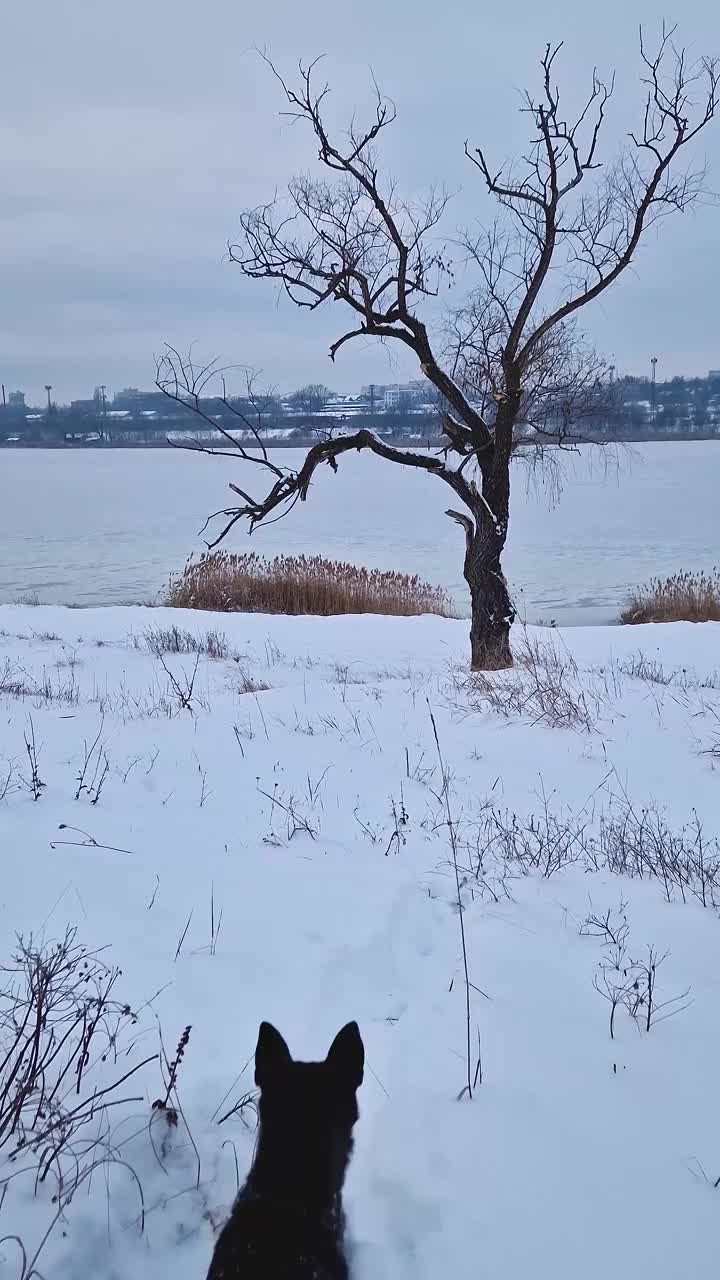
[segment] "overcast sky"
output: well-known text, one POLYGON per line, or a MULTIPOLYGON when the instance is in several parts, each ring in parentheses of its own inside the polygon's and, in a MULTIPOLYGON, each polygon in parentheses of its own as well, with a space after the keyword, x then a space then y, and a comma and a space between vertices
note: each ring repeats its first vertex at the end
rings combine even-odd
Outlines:
MULTIPOLYGON (((517 89, 536 82, 538 59, 547 40, 567 42, 558 74, 571 102, 583 92, 594 64, 619 76, 608 129, 608 147, 639 118, 637 23, 658 24, 654 4, 612 0, 593 6, 569 0, 493 5, 474 0, 446 0, 441 6, 417 0, 309 0, 268 0, 250 5, 239 0, 65 0, 36 0, 22 7, 5 0, 0 21, 0 381, 38 401, 48 381, 58 402, 91 394, 95 384, 150 386, 156 353, 165 339, 181 346, 196 338, 201 353, 257 366, 283 391, 315 379, 348 391, 369 380, 390 381, 416 373, 406 358, 392 365, 385 349, 369 343, 346 347, 334 367, 327 358, 328 342, 340 332, 337 308, 310 316, 277 299, 272 284, 249 282, 222 258, 240 209, 266 198, 314 159, 309 133, 280 119, 277 87, 251 47, 264 46, 283 70, 323 52, 334 92, 332 111, 342 120, 368 101, 370 69, 397 104, 398 120, 384 150, 388 167, 409 197, 440 180, 458 193, 446 227, 485 211, 478 176, 461 154, 465 136, 484 144, 499 163, 522 138, 517 89)), ((658 355, 658 376, 703 373, 720 365, 720 208, 707 206, 666 223, 658 237, 651 235, 631 275, 585 317, 587 329, 621 372, 648 370, 651 355, 658 355)), ((680 33, 696 54, 720 51, 720 25, 716 0, 683 0, 680 33)), ((709 161, 712 187, 720 190, 720 124, 703 135, 697 156, 709 161)))

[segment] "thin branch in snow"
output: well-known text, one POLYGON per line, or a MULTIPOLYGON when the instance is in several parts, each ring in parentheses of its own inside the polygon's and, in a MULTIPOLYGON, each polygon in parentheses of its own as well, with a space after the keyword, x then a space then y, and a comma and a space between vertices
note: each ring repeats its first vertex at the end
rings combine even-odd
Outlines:
POLYGON ((449 797, 449 781, 442 753, 435 717, 428 701, 428 707, 443 783, 443 796, 454 871, 465 986, 466 1024, 466 1063, 467 1079, 465 1085, 458 1095, 459 1101, 466 1095, 470 1100, 473 1096, 473 1086, 471 1060, 471 1005, 468 957, 464 921, 464 909, 462 901, 456 832, 449 797))

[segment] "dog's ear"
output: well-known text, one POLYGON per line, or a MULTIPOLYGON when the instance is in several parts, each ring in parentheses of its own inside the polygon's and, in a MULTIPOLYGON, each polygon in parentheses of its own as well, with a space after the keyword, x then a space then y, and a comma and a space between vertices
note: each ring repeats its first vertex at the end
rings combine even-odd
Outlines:
POLYGON ((355 1090, 362 1084, 364 1069, 364 1047, 357 1023, 354 1021, 347 1023, 337 1035, 328 1053, 326 1063, 355 1090))
POLYGON ((258 1087, 263 1088, 293 1061, 288 1047, 282 1035, 270 1024, 266 1022, 261 1022, 255 1055, 255 1082, 258 1087))

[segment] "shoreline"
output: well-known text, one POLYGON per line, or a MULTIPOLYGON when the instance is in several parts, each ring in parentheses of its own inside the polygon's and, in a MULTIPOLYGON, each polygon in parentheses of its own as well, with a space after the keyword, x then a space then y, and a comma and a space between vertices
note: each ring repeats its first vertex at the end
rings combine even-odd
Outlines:
MULTIPOLYGON (((0 614, 5 610, 63 610, 74 614, 104 610, 166 610, 179 615, 211 619, 218 624, 223 619, 245 619, 266 618, 269 623, 275 618, 289 621, 312 620, 321 623, 339 619, 373 619, 410 623, 433 617, 445 623, 470 625, 470 612, 447 617, 435 614, 399 615, 374 613, 294 614, 254 611, 222 611, 177 608, 160 601, 142 600, 82 602, 55 602, 33 598, 32 592, 27 597, 4 600, 0 595, 0 614)), ((514 625, 516 630, 535 629, 551 632, 588 630, 593 632, 600 628, 616 629, 623 627, 619 615, 606 620, 579 622, 532 621, 518 617, 514 625)))
MULTIPOLYGON (((204 452, 204 449, 193 450, 183 443, 165 440, 143 441, 114 441, 94 442, 90 444, 43 441, 28 441, 18 444, 0 440, 0 449, 15 453, 33 451, 98 452, 124 450, 134 451, 182 449, 188 452, 204 452)), ((693 433, 682 434, 636 434, 610 437, 599 439, 578 439, 573 446, 592 445, 599 447, 628 444, 720 442, 720 433, 693 433)), ((442 444, 441 436, 431 441, 426 437, 401 437, 376 433, 387 443, 421 449, 439 448, 442 444)), ((308 437, 303 440, 267 440, 263 442, 266 450, 289 449, 307 450, 318 441, 313 437, 308 437)), ((237 442, 245 448, 257 447, 255 440, 244 440, 237 442)))

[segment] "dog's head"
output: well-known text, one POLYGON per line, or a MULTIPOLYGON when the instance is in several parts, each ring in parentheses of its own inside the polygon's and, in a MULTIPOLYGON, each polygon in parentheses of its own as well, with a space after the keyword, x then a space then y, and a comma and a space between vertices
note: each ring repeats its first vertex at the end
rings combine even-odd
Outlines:
POLYGON ((264 1143, 274 1148, 273 1166, 278 1172, 281 1161, 289 1176, 302 1171, 303 1176, 318 1182, 318 1191, 331 1193, 340 1189, 352 1146, 352 1128, 358 1117, 356 1093, 364 1078, 364 1047, 357 1024, 351 1021, 337 1034, 324 1061, 308 1062, 294 1060, 282 1035, 269 1023, 263 1022, 260 1027, 255 1057, 255 1080, 261 1092, 259 1111, 264 1143))
POLYGON ((345 1025, 337 1034, 324 1061, 316 1062, 295 1061, 282 1035, 269 1023, 263 1022, 260 1027, 255 1056, 255 1080, 263 1096, 277 1101, 281 1095, 289 1102, 311 1106, 314 1098, 337 1101, 354 1099, 356 1091, 362 1083, 364 1070, 364 1048, 357 1023, 353 1021, 345 1025))

